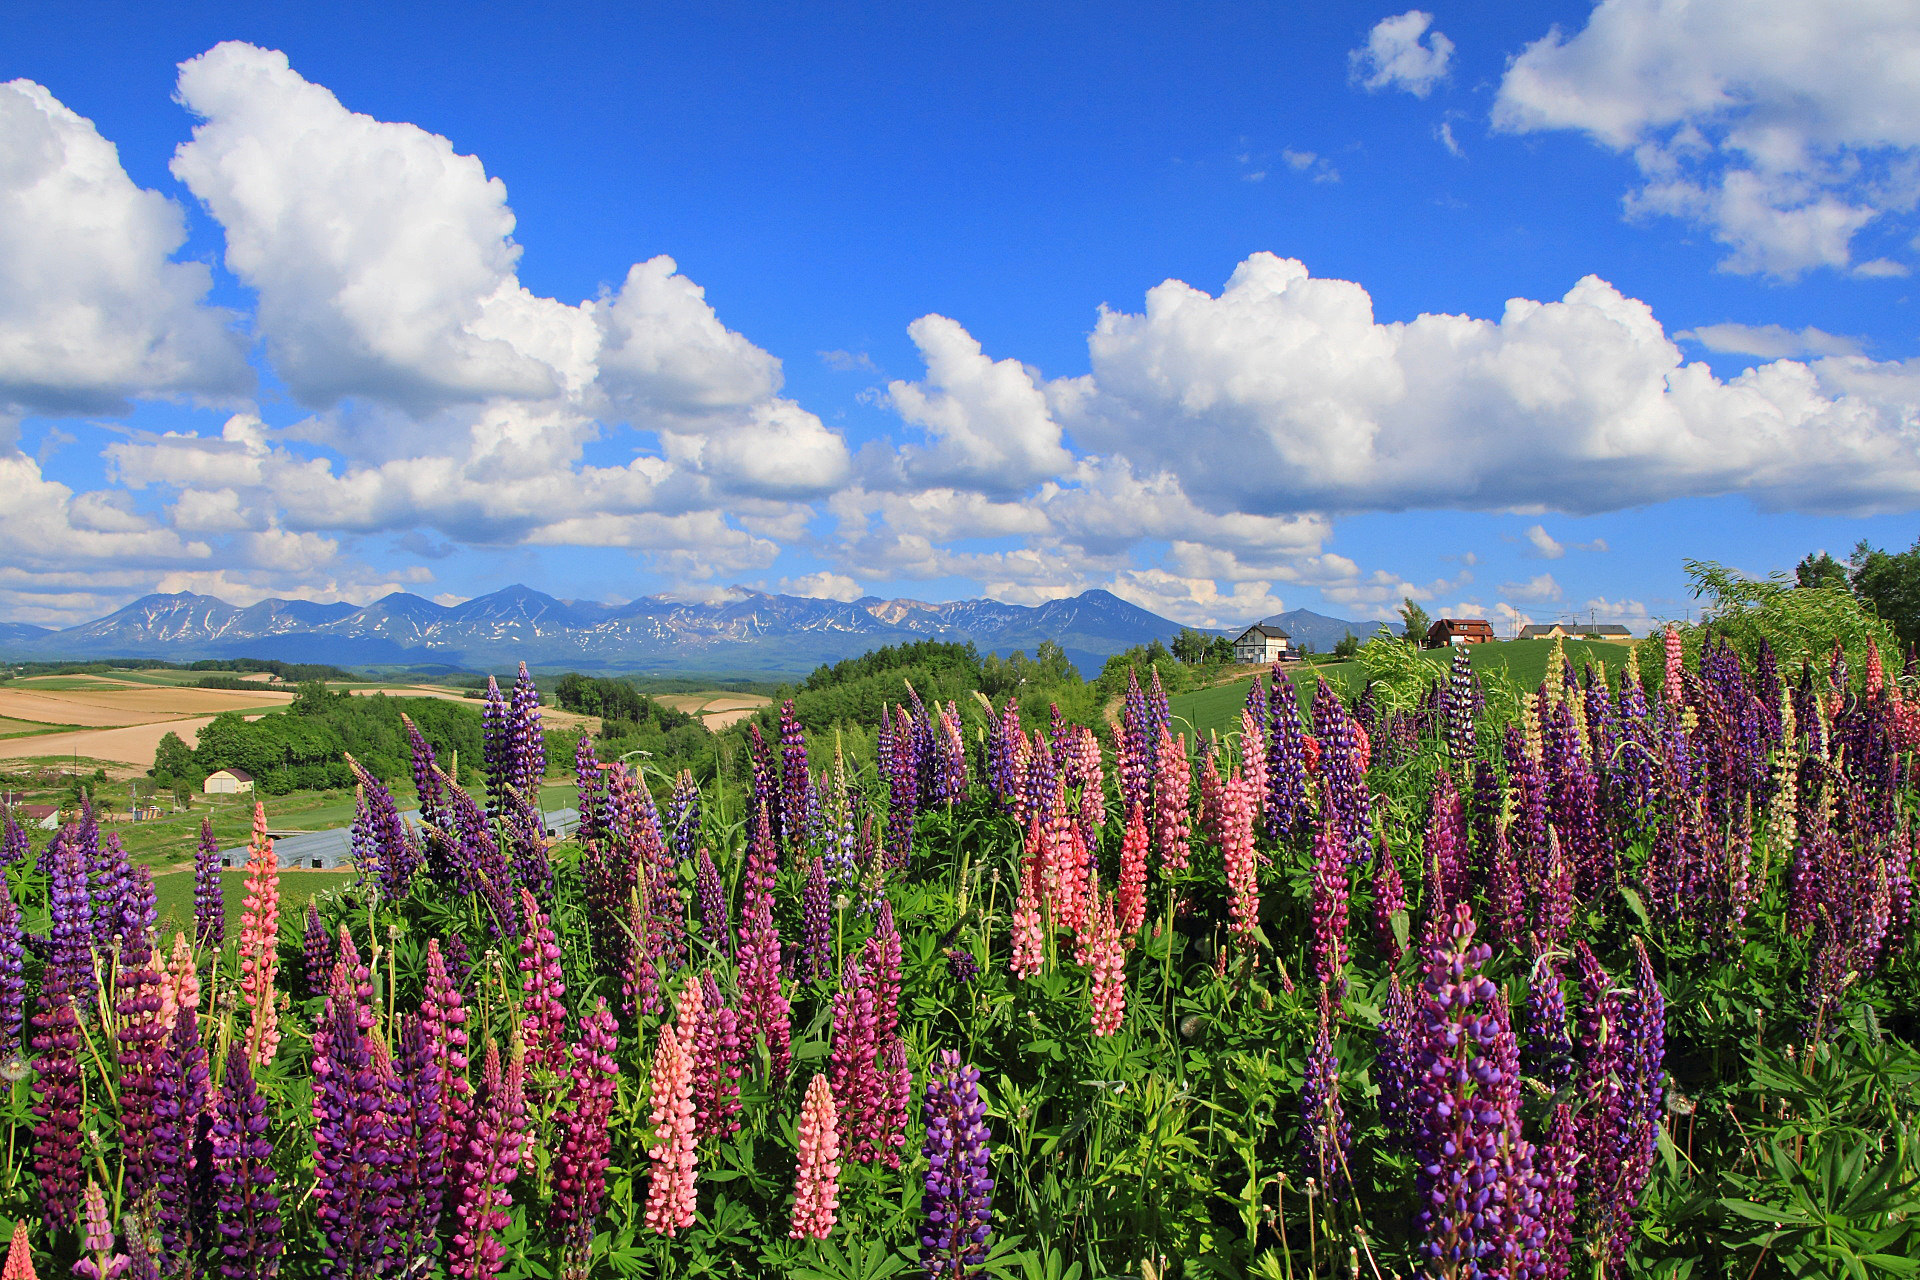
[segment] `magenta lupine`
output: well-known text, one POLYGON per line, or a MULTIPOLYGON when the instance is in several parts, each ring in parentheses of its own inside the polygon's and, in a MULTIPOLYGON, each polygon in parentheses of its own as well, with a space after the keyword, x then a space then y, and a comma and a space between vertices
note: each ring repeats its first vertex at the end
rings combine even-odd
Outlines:
POLYGON ((339 1280, 358 1280, 381 1273, 397 1205, 392 1166, 399 1156, 398 1136, 390 1130, 388 1089, 353 1001, 329 1000, 324 1040, 316 1040, 314 1127, 316 1178, 313 1197, 327 1260, 326 1274, 339 1280))
POLYGON ((270 1120, 265 1099, 257 1091, 246 1046, 236 1040, 230 1050, 209 1135, 220 1259, 217 1270, 228 1280, 274 1280, 283 1250, 280 1198, 273 1191, 275 1177, 271 1163, 270 1120))
POLYGON ((710 970, 701 976, 703 1014, 698 1042, 693 1046, 695 1065, 695 1099, 698 1133, 701 1138, 729 1136, 740 1128, 740 1081, 744 1072, 743 1044, 737 1011, 723 1000, 716 976, 710 970))
POLYGON ((1406 924, 1407 901, 1402 877, 1397 862, 1382 835, 1376 842, 1372 913, 1376 945, 1390 966, 1397 966, 1404 952, 1400 934, 1395 928, 1394 917, 1401 914, 1403 929, 1406 924))
POLYGON ((766 805, 759 808, 757 848, 750 850, 746 871, 742 917, 738 932, 737 958, 740 1007, 743 1034, 757 1039, 768 1055, 771 1076, 775 1083, 784 1083, 790 1063, 791 1008, 781 986, 779 933, 773 917, 773 857, 766 805))
POLYGON ((475 1098, 454 1204, 456 1225, 447 1250, 448 1272, 456 1280, 485 1280, 498 1274, 505 1261, 505 1245, 498 1234, 508 1226, 513 1199, 509 1190, 523 1158, 528 1120, 524 1092, 524 1060, 517 1044, 504 1073, 497 1043, 489 1041, 479 1089, 475 1098))
POLYGON ((1341 830, 1334 815, 1324 815, 1314 841, 1314 865, 1312 885, 1313 953, 1315 976, 1324 988, 1339 994, 1344 992, 1349 908, 1348 852, 1344 846, 1341 830))
POLYGON ((1267 794, 1263 811, 1264 828, 1270 839, 1283 839, 1304 829, 1309 819, 1310 809, 1306 752, 1297 694, 1290 679, 1277 661, 1271 671, 1267 715, 1267 794))
POLYGON ((1339 1195, 1349 1184, 1348 1159, 1351 1143, 1351 1128, 1340 1099, 1339 1061, 1334 1052, 1330 1035, 1331 1009, 1327 993, 1321 991, 1318 1035, 1307 1057, 1300 1098, 1300 1142, 1304 1172, 1327 1193, 1339 1195))
POLYGON ((897 1168, 905 1138, 906 1116, 911 1087, 910 1078, 904 1075, 904 1047, 899 1034, 900 999, 902 988, 902 946, 890 903, 881 903, 874 928, 863 947, 864 976, 873 993, 878 1080, 874 1095, 874 1109, 867 1122, 867 1134, 880 1153, 879 1158, 888 1168, 897 1168))
POLYGON ((1449 915, 1433 917, 1421 949, 1422 981, 1414 1015, 1412 1085, 1407 1101, 1418 1167, 1422 1252, 1439 1275, 1531 1274, 1544 1241, 1542 1184, 1532 1165, 1532 1147, 1519 1136, 1518 1049, 1496 986, 1482 974, 1492 949, 1473 940, 1474 925, 1469 906, 1459 902, 1449 915))
POLYGON ((388 1091, 386 1124, 393 1146, 391 1167, 394 1220, 387 1233, 393 1247, 392 1268, 402 1276, 417 1275, 430 1266, 437 1249, 438 1230, 444 1206, 449 1125, 440 1105, 445 1093, 436 1048, 430 1037, 428 1022, 420 1016, 402 1018, 388 1091))
POLYGON ((562 1002, 566 989, 560 965, 561 951, 549 919, 528 889, 520 890, 523 925, 519 945, 522 992, 520 1025, 525 1041, 527 1067, 560 1076, 565 1072, 567 1051, 566 1012, 562 1002))
POLYGON ((1543 879, 1536 890, 1532 930, 1533 947, 1537 951, 1564 946, 1570 929, 1573 909, 1574 876, 1572 867, 1563 853, 1557 832, 1550 827, 1547 832, 1547 848, 1543 879))
POLYGON ((1621 1181, 1621 1136, 1628 1124, 1624 1082, 1625 1057, 1622 1033, 1622 996, 1585 941, 1576 942, 1574 952, 1582 994, 1575 1048, 1575 1094, 1582 1102, 1577 1116, 1581 1133, 1579 1146, 1587 1158, 1582 1180, 1596 1206, 1604 1208, 1598 1197, 1610 1196, 1621 1181))
POLYGON ((927 1082, 923 1111, 927 1127, 922 1151, 928 1162, 922 1201, 921 1265, 930 1277, 964 1280, 980 1274, 992 1228, 992 1194, 995 1188, 985 1107, 979 1095, 979 1071, 963 1064, 955 1050, 943 1050, 935 1061, 927 1082))
MULTIPOLYGON (((422 1032, 435 1066, 440 1092, 436 1103, 449 1133, 460 1136, 468 1128, 471 1106, 471 1088, 467 1077, 469 1036, 465 1028, 467 1017, 457 981, 449 970, 438 939, 429 938, 427 950, 427 972, 419 1015, 422 1032)), ((450 1141, 443 1159, 443 1184, 461 1155, 450 1141)))
POLYGON ((205 949, 216 949, 224 942, 225 926, 225 908, 220 873, 219 849, 213 830, 211 816, 202 820, 199 842, 195 854, 194 879, 194 941, 196 946, 205 949))
POLYGON ((1541 1270, 1537 1273, 1541 1280, 1571 1280, 1579 1163, 1581 1159, 1579 1132, 1572 1104, 1563 1102, 1555 1106, 1545 1143, 1536 1152, 1536 1166, 1544 1181, 1544 1204, 1542 1216, 1544 1239, 1540 1250, 1541 1270))
MULTIPOLYGON (((1466 871, 1466 826, 1461 799, 1450 772, 1438 768, 1433 789, 1430 795, 1429 816, 1424 842, 1424 863, 1428 884, 1438 891, 1440 904, 1452 904, 1467 900, 1469 886, 1466 871)), ((1425 908, 1431 914, 1436 908, 1434 903, 1425 903, 1425 908)))
POLYGON ((186 1005, 178 1009, 155 1080, 156 1217, 161 1233, 161 1270, 168 1280, 191 1277, 193 1264, 211 1242, 213 1206, 210 1152, 205 1149, 209 1126, 209 1070, 195 1009, 186 1005))
POLYGON ((606 1175, 611 1149, 611 1118, 618 1093, 618 1068, 613 1056, 617 1046, 616 1025, 603 997, 593 1012, 581 1020, 580 1037, 572 1058, 567 1097, 557 1117, 560 1130, 554 1150, 552 1218, 562 1245, 563 1273, 569 1280, 586 1280, 590 1258, 594 1223, 607 1197, 606 1175))
POLYGON ((1502 942, 1519 945, 1524 943, 1526 928, 1526 897, 1521 870, 1514 857, 1508 840, 1506 827, 1495 821, 1484 887, 1490 936, 1502 942))

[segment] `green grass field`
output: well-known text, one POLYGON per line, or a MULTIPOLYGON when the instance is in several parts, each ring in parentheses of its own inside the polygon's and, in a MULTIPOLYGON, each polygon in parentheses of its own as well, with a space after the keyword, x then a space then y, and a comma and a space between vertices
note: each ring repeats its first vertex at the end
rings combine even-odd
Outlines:
MULTIPOLYGON (((1249 682, 1258 674, 1265 678, 1264 667, 1222 684, 1168 698, 1175 732, 1185 731, 1202 737, 1209 732, 1237 732, 1249 682)), ((1499 641, 1467 648, 1473 669, 1485 679, 1503 679, 1522 689, 1536 689, 1543 678, 1553 642, 1548 640, 1499 641)), ((1364 669, 1355 661, 1318 666, 1290 667, 1289 674, 1299 692, 1304 710, 1317 679, 1331 679, 1347 694, 1358 692, 1364 669)), ((1583 663, 1605 664, 1611 678, 1626 661, 1628 646, 1605 642, 1565 641, 1563 650, 1577 672, 1583 663)), ((1429 650, 1421 655, 1443 671, 1453 661, 1450 650, 1429 650)))
POLYGON ((78 726, 58 725, 0 717, 0 738, 14 738, 34 736, 77 729, 78 726))
MULTIPOLYGON (((157 933, 164 949, 169 948, 175 931, 193 931, 193 873, 189 870, 156 875, 157 933)), ((290 930, 297 936, 308 899, 349 882, 352 873, 317 871, 283 871, 279 879, 280 898, 279 914, 283 936, 290 930)), ((225 870, 221 875, 228 938, 237 936, 241 904, 245 893, 245 871, 225 870)))

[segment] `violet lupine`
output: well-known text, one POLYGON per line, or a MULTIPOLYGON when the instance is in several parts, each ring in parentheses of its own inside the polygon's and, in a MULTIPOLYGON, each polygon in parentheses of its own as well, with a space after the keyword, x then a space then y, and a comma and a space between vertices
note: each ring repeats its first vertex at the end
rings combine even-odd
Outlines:
POLYGON ((80 1004, 90 1004, 97 988, 93 951, 92 909, 83 852, 70 838, 70 830, 63 828, 54 838, 40 860, 48 867, 48 902, 51 927, 42 990, 55 986, 72 994, 80 1004))
POLYGON ((697 1159, 691 1059, 673 1024, 663 1024, 660 1033, 649 1085, 650 1109, 649 1122, 654 1136, 647 1152, 652 1171, 644 1215, 648 1229, 671 1236, 695 1224, 697 1159))
POLYGON ((804 848, 811 828, 811 784, 805 734, 795 714, 793 700, 787 699, 782 704, 779 717, 780 733, 780 786, 777 828, 790 856, 795 856, 804 848))
POLYGON ((26 981, 24 971, 25 938, 22 915, 7 891, 4 878, 0 878, 0 1064, 19 1057, 24 1045, 23 1037, 26 1005, 26 981))
POLYGON ((83 803, 80 820, 74 827, 74 841, 86 863, 90 890, 93 945, 103 958, 113 950, 119 933, 121 900, 131 887, 131 865, 116 834, 102 838, 91 804, 83 803))
POLYGON ((1250 954, 1256 944, 1260 911, 1257 857, 1253 836, 1253 796, 1251 784, 1235 771, 1227 781, 1221 807, 1220 844, 1226 875, 1229 900, 1229 937, 1234 946, 1250 954))
POLYGON ((913 848, 913 833, 921 796, 919 780, 923 764, 913 718, 904 707, 895 709, 895 725, 892 740, 892 759, 888 775, 890 789, 887 840, 889 863, 896 868, 910 865, 913 848))
POLYGON ((1300 1141, 1303 1165, 1307 1175, 1329 1194, 1339 1194, 1349 1185, 1348 1156, 1351 1145, 1351 1128, 1340 1099, 1339 1061, 1334 1052, 1330 1034, 1331 1010, 1327 993, 1322 990, 1317 1037, 1307 1057, 1300 1098, 1300 1141))
POLYGON ((1344 845, 1341 829, 1334 815, 1323 816, 1315 838, 1311 902, 1313 921, 1313 957, 1316 980, 1337 995, 1344 992, 1350 893, 1348 865, 1351 860, 1344 845))
POLYGON ((364 847, 372 857, 372 865, 358 868, 363 879, 372 876, 378 879, 383 896, 395 900, 406 898, 420 866, 420 852, 387 786, 347 753, 346 759, 356 778, 362 803, 356 808, 355 841, 365 840, 364 847))
POLYGON ((214 834, 211 816, 203 819, 195 854, 194 877, 194 941, 196 946, 205 949, 218 949, 224 941, 225 927, 225 910, 220 871, 219 849, 214 834))
POLYGON ((701 796, 691 770, 682 769, 676 777, 663 824, 663 835, 677 865, 692 858, 699 843, 702 823, 701 796))
POLYGON ((32 1164, 38 1179, 40 1217, 49 1225, 64 1228, 74 1223, 81 1199, 82 1076, 80 1061, 82 1038, 75 1007, 75 994, 57 975, 52 984, 42 987, 33 1021, 37 1095, 31 1109, 37 1121, 33 1131, 32 1164))
POLYGON ((990 1136, 976 1068, 964 1066, 956 1051, 942 1050, 928 1078, 923 1109, 926 1125, 923 1153, 928 1162, 921 1208, 926 1221, 921 1233, 921 1265, 929 1276, 963 1280, 980 1274, 992 1228, 992 1192, 990 1136))
POLYGON ((562 1002, 566 989, 560 963, 561 951, 547 913, 541 911, 531 891, 521 889, 523 927, 519 944, 522 991, 520 1026, 525 1037, 527 1066, 559 1076, 566 1070, 566 1012, 562 1002))
POLYGON ((1305 745, 1297 693, 1290 679, 1277 661, 1271 671, 1267 715, 1267 794, 1263 808, 1264 829, 1271 840, 1285 838, 1305 828, 1309 812, 1309 785, 1305 745))
POLYGON ((1128 689, 1124 697, 1120 732, 1116 745, 1118 780, 1123 808, 1147 803, 1157 765, 1157 741, 1148 741, 1151 719, 1144 694, 1139 683, 1136 669, 1130 666, 1128 673, 1128 689))
POLYGON ((1185 871, 1189 864, 1190 849, 1189 844, 1192 776, 1183 733, 1178 739, 1168 737, 1159 744, 1152 782, 1152 807, 1155 845, 1163 872, 1185 871))
POLYGON ((695 900, 699 915, 701 936, 724 955, 731 953, 733 944, 729 907, 726 890, 708 849, 701 845, 696 854, 695 900))
POLYGON ((1131 811, 1121 845, 1117 907, 1117 925, 1127 946, 1131 947, 1145 922, 1146 902, 1147 858, 1149 839, 1144 812, 1137 806, 1131 811))
POLYGON ((789 1233, 791 1239, 826 1239, 837 1222, 839 1155, 836 1107, 833 1093, 825 1075, 816 1074, 807 1086, 798 1127, 798 1149, 793 1208, 789 1233))
MULTIPOLYGON (((1376 945, 1390 966, 1397 966, 1404 952, 1400 932, 1395 927, 1394 917, 1400 913, 1404 929, 1407 903, 1403 880, 1397 862, 1382 836, 1376 841, 1372 912, 1375 941, 1376 945)), ((1316 852, 1316 873, 1318 866, 1318 857, 1316 852)))
POLYGON ((498 821, 505 817, 508 804, 508 791, 512 784, 512 771, 508 706, 495 678, 489 675, 483 699, 482 722, 483 764, 486 777, 487 816, 490 821, 498 821))
POLYGON ((208 1064, 195 1009, 187 1004, 177 1010, 155 1082, 156 1217, 161 1231, 161 1267, 168 1280, 192 1276, 192 1265, 211 1242, 213 1206, 210 1153, 206 1148, 210 1094, 208 1064))
POLYGON ((240 960, 240 1001, 251 1013, 245 1041, 251 1060, 263 1068, 274 1058, 280 1039, 277 1005, 279 869, 271 838, 267 836, 264 805, 256 801, 253 834, 248 854, 246 888, 241 917, 240 960))
POLYGON ((524 1058, 517 1042, 504 1073, 497 1042, 489 1041, 459 1177, 455 1208, 456 1226, 447 1250, 448 1272, 456 1280, 484 1280, 498 1274, 505 1261, 505 1246, 499 1234, 508 1225, 513 1201, 509 1188, 523 1159, 528 1121, 524 1089, 524 1058))
MULTIPOLYGON (((316 1179, 313 1196, 327 1260, 326 1273, 341 1280, 362 1280, 383 1270, 397 1203, 392 1165, 399 1153, 399 1136, 390 1130, 388 1091, 354 1001, 331 999, 327 1008, 325 1039, 315 1038, 314 1125, 316 1179)), ((336 972, 345 973, 348 962, 344 959, 336 972)))
POLYGON ((305 915, 303 941, 304 978, 309 998, 325 995, 336 958, 333 939, 320 917, 316 901, 309 898, 305 915))
POLYGON ((1373 1075, 1380 1090, 1379 1110, 1383 1123, 1393 1136, 1402 1141, 1410 1140, 1413 1132, 1408 1106, 1414 1083, 1413 1073, 1416 1030, 1412 1005, 1398 974, 1389 972, 1389 992, 1382 1005, 1373 1075))
POLYGON ((1455 768, 1464 769, 1475 754, 1474 681, 1466 649, 1463 645, 1455 650, 1449 681, 1447 701, 1446 742, 1450 758, 1455 768))
POLYGON ((0 874, 24 861, 30 852, 30 839, 10 810, 0 817, 0 874))
POLYGON ((1530 972, 1523 1060, 1527 1074, 1555 1093, 1572 1079, 1573 1047, 1567 1020, 1567 1008, 1559 970, 1551 954, 1540 954, 1530 972))
POLYGON ((1665 1002, 1643 941, 1635 938, 1635 984, 1620 997, 1620 1052, 1621 1092, 1618 1128, 1613 1136, 1618 1175, 1611 1187, 1596 1187, 1600 1215, 1599 1232, 1608 1242, 1614 1267, 1620 1266, 1632 1234, 1633 1215, 1653 1166, 1665 1102, 1665 1002))
POLYGON ((1422 945, 1422 979, 1413 1026, 1412 1088, 1407 1100, 1417 1161, 1423 1253, 1438 1275, 1531 1274, 1544 1241, 1542 1184, 1532 1167, 1532 1147, 1520 1137, 1518 1051, 1498 990, 1482 971, 1492 949, 1473 940, 1474 924, 1469 906, 1458 902, 1449 915, 1434 916, 1422 945))
POLYGON ((444 1205, 449 1127, 440 1105, 444 1092, 436 1051, 426 1019, 418 1016, 402 1018, 388 1091, 386 1124, 393 1147, 389 1172, 393 1180, 391 1195, 395 1217, 387 1233, 393 1245, 392 1266, 401 1275, 417 1275, 432 1264, 444 1205))
POLYGON ((823 859, 817 856, 810 861, 802 896, 802 932, 799 950, 795 964, 795 977, 803 983, 825 979, 831 974, 833 957, 831 918, 830 889, 823 859))
POLYGON ((283 1248, 280 1198, 275 1193, 268 1105, 255 1086, 247 1047, 236 1039, 230 1049, 209 1136, 220 1260, 217 1270, 228 1280, 274 1280, 283 1248))
POLYGON ((589 1267, 594 1223, 605 1201, 607 1188, 605 1175, 611 1153, 611 1118, 618 1092, 618 1068, 613 1056, 618 1044, 615 1020, 603 997, 592 1012, 581 1020, 580 1036, 572 1058, 566 1099, 557 1117, 560 1132, 554 1148, 552 1218, 562 1243, 563 1275, 569 1280, 585 1280, 589 1267))
POLYGON ((537 789, 546 771, 545 744, 538 690, 525 662, 520 662, 518 669, 508 717, 508 756, 510 785, 523 796, 537 799, 537 789))
POLYGON ((1017 806, 1023 770, 1018 756, 1025 750, 1024 734, 1021 728, 1017 704, 1010 696, 997 715, 987 703, 989 724, 986 739, 986 780, 989 792, 1003 813, 1012 813, 1017 806))
POLYGON ((1320 750, 1319 770, 1327 803, 1339 822, 1347 851, 1365 850, 1371 833, 1371 799, 1366 780, 1366 767, 1363 733, 1329 683, 1323 680, 1316 686, 1313 704, 1313 723, 1320 750))

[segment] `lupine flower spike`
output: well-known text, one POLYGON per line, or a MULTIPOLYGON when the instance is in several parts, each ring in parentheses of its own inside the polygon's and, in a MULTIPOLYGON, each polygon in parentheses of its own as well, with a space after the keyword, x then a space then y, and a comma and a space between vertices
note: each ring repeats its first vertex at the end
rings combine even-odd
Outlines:
POLYGON ((963 1065, 956 1051, 942 1050, 927 1081, 924 1109, 926 1131, 922 1150, 928 1162, 922 1206, 926 1221, 921 1234, 921 1265, 930 1277, 974 1277, 985 1258, 992 1225, 991 1199, 994 1188, 985 1107, 979 1095, 979 1070, 963 1065))
POLYGON ((14 1225, 14 1231, 10 1241, 4 1265, 0 1270, 0 1280, 38 1280, 32 1260, 26 1223, 17 1220, 14 1225))
POLYGON ((696 1202, 696 1143, 691 1062, 675 1028, 670 1024, 662 1026, 650 1086, 652 1108, 649 1120, 655 1136, 647 1151, 653 1172, 644 1213, 647 1228, 671 1236, 694 1225, 696 1202))
POLYGON ((795 1197, 789 1236, 795 1239, 828 1237, 836 1222, 838 1203, 839 1152, 835 1098, 826 1076, 816 1074, 807 1088, 798 1128, 798 1160, 795 1185, 795 1197))
POLYGON ((242 909, 240 950, 242 1003, 252 1012, 245 1040, 252 1063, 264 1067, 275 1057, 280 1037, 277 1005, 279 869, 271 838, 267 836, 264 805, 256 801, 253 835, 247 862, 246 894, 242 909))

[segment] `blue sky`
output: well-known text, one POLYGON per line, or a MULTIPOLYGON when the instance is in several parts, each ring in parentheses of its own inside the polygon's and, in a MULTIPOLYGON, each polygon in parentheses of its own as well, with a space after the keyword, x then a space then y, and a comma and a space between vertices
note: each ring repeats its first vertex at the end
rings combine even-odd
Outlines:
POLYGON ((394 588, 459 599, 519 580, 565 597, 712 596, 739 585, 812 594, 1043 599, 1100 585, 1181 621, 1230 627, 1285 607, 1378 617, 1412 594, 1433 612, 1648 622, 1688 610, 1683 558, 1719 559, 1756 573, 1789 567, 1809 549, 1911 543, 1920 467, 1913 285, 1920 146, 1920 17, 1874 3, 1605 0, 1605 4, 1076 6, 577 6, 530 22, 525 7, 12 5, 0 74, 0 458, 0 618, 79 622, 153 589, 364 601, 394 588))

